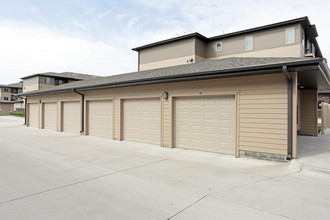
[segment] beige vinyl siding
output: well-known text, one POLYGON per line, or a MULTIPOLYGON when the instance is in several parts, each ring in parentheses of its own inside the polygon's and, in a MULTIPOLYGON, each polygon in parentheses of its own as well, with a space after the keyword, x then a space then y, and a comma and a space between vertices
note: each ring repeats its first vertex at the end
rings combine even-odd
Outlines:
POLYGON ((63 110, 62 111, 62 125, 63 131, 70 132, 79 133, 81 129, 81 113, 80 102, 66 102, 62 103, 62 105, 63 110))
MULTIPOLYGON (((114 139, 121 140, 123 131, 122 125, 123 109, 123 102, 129 98, 131 99, 148 98, 157 96, 161 97, 164 91, 168 92, 169 96, 167 100, 162 99, 161 106, 161 128, 160 132, 162 136, 158 145, 172 147, 174 146, 173 129, 173 103, 175 98, 186 96, 204 96, 239 95, 237 106, 237 142, 238 150, 272 153, 286 155, 287 153, 287 81, 281 72, 276 74, 269 74, 239 77, 216 79, 166 83, 149 85, 135 86, 84 91, 86 99, 92 98, 109 99, 114 99, 114 139)), ((67 93, 37 96, 28 97, 28 102, 35 102, 39 100, 49 100, 66 101, 81 98, 72 92, 67 93)))
POLYGON ((101 136, 108 137, 112 137, 113 131, 113 104, 112 100, 100 100, 98 101, 88 101, 87 104, 87 129, 88 135, 101 136))
POLYGON ((160 145, 161 115, 161 111, 160 98, 144 98, 142 99, 130 99, 124 100, 122 105, 123 109, 123 115, 122 119, 123 123, 123 140, 126 140, 160 145))
POLYGON ((301 113, 300 120, 300 134, 309 135, 317 135, 317 127, 318 123, 317 112, 318 111, 317 106, 317 90, 300 90, 300 115, 301 113))
MULTIPOLYGON (((242 35, 220 39, 215 40, 210 42, 206 44, 205 53, 205 59, 213 58, 217 58, 235 56, 243 56, 239 54, 249 53, 251 52, 245 51, 245 37, 248 35, 253 37, 253 51, 271 50, 272 49, 278 48, 287 47, 286 40, 285 29, 291 27, 295 27, 295 41, 294 45, 299 45, 296 47, 294 47, 295 52, 291 50, 290 54, 295 54, 295 56, 299 57, 301 56, 300 39, 300 26, 301 25, 297 24, 292 26, 285 26, 251 33, 246 35, 242 35), (222 41, 223 47, 222 51, 216 51, 216 42, 222 41)), ((287 54, 282 54, 282 56, 290 56, 287 54)), ((271 52, 268 56, 271 56, 271 52)))
POLYGON ((140 64, 139 69, 140 67, 139 71, 161 68, 165 67, 181 65, 190 63, 191 58, 193 64, 195 61, 195 57, 192 53, 192 55, 185 56, 171 59, 164 60, 152 62, 147 63, 143 64, 140 64), (190 62, 187 62, 188 61, 190 62))
POLYGON ((32 127, 39 128, 39 104, 35 103, 30 103, 28 109, 29 107, 29 127, 32 127))
POLYGON ((34 76, 36 77, 33 77, 26 79, 23 80, 23 92, 33 91, 34 90, 38 90, 39 88, 39 76, 34 76))
POLYGON ((0 103, 0 115, 10 115, 11 109, 11 104, 4 103, 0 103))
POLYGON ((121 124, 122 112, 121 99, 117 98, 114 98, 113 103, 114 101, 113 118, 113 127, 114 125, 113 132, 113 139, 118 140, 122 140, 121 130, 122 128, 121 124))
POLYGON ((47 129, 56 130, 57 130, 57 103, 55 102, 51 103, 43 103, 43 128, 47 129))
POLYGON ((204 59, 205 55, 205 49, 206 45, 204 41, 200 39, 196 38, 195 39, 195 55, 201 57, 203 57, 204 59))
POLYGON ((157 61, 161 61, 171 59, 188 56, 193 56, 195 52, 194 49, 195 49, 194 42, 195 42, 194 38, 188 38, 190 39, 186 39, 166 44, 144 49, 139 52, 140 54, 140 64, 143 64, 157 61))

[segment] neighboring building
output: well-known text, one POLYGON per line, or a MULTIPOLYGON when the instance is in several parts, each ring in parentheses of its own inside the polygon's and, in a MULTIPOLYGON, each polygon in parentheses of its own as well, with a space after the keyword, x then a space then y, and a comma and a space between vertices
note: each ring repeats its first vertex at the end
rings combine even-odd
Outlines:
POLYGON ((73 82, 78 81, 86 80, 88 79, 97 78, 98 76, 76 73, 69 72, 57 73, 52 72, 49 72, 45 73, 40 73, 31 75, 24 77, 20 78, 23 80, 23 92, 27 92, 40 89, 47 88, 73 82))
POLYGON ((193 63, 232 57, 323 57, 316 39, 318 35, 316 30, 315 25, 311 25, 307 17, 301 18, 250 29, 208 38, 198 33, 194 33, 162 41, 135 48, 133 50, 139 52, 138 70, 144 70, 193 63))
POLYGON ((330 103, 330 90, 324 90, 322 91, 318 91, 318 117, 321 118, 321 104, 322 102, 329 103, 330 103))
POLYGON ((0 99, 0 116, 6 115, 10 115, 10 114, 12 107, 12 102, 8 101, 1 101, 0 99))
POLYGON ((15 84, 1 85, 0 86, 0 101, 9 105, 10 107, 10 111, 24 111, 24 107, 23 100, 21 100, 18 96, 19 93, 22 93, 22 83, 13 83, 15 84))
POLYGON ((19 98, 18 99, 17 94, 22 93, 22 83, 13 83, 15 84, 1 85, 0 86, 0 101, 17 101, 19 98))
MULTIPOLYGON (((244 155, 271 158, 295 158, 297 154, 297 133, 309 135, 317 135, 317 89, 329 89, 330 71, 326 61, 322 56, 315 37, 317 36, 315 26, 310 24, 306 17, 276 24, 226 35, 237 39, 237 44, 220 37, 213 42, 222 42, 222 51, 233 49, 229 57, 220 59, 210 56, 212 48, 207 49, 202 58, 210 60, 196 62, 197 52, 185 57, 180 54, 182 50, 171 50, 173 42, 180 48, 180 40, 186 41, 185 37, 167 40, 135 49, 139 51, 139 64, 141 71, 72 83, 23 93, 27 100, 27 126, 39 128, 80 133, 87 135, 103 136, 118 140, 124 140, 148 143, 170 148, 175 147, 222 153, 238 157, 244 155), (254 40, 252 50, 260 49, 264 57, 246 57, 240 47, 251 49, 250 35, 254 40), (308 40, 313 56, 304 57, 306 39, 308 40), (158 60, 146 59, 143 51, 151 50, 158 60), (276 43, 280 37, 293 45, 280 47, 276 43), (178 61, 172 62, 173 57, 184 57, 183 64, 178 61), (240 41, 242 35, 246 34, 247 46, 240 41), (163 64, 168 67, 154 68, 163 64)), ((213 54, 217 54, 217 48, 213 46, 213 54)), ((193 37, 194 42, 198 39, 193 37)), ((254 53, 250 55, 258 56, 254 53)))

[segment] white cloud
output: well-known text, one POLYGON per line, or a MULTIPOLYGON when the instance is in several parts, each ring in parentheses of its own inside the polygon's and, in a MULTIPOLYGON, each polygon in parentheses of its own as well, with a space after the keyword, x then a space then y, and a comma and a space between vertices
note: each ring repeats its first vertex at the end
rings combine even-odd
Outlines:
POLYGON ((86 26, 78 22, 74 22, 73 25, 84 30, 88 29, 86 27, 86 26))
POLYGON ((73 38, 60 31, 41 26, 25 23, 21 23, 10 21, 0 22, 0 33, 1 39, 0 44, 1 52, 0 50, 1 69, 1 83, 10 83, 17 82, 20 77, 36 73, 52 71, 57 72, 62 72, 66 71, 100 75, 108 75, 121 73, 125 72, 136 71, 137 67, 137 63, 136 54, 126 48, 122 48, 115 43, 112 45, 99 42, 90 41, 80 38, 73 38))
POLYGON ((129 29, 133 28, 136 23, 140 20, 140 17, 137 16, 132 18, 128 21, 128 27, 129 29))
POLYGON ((98 18, 101 19, 109 14, 111 11, 109 8, 107 11, 106 9, 106 11, 102 13, 97 15, 98 18))

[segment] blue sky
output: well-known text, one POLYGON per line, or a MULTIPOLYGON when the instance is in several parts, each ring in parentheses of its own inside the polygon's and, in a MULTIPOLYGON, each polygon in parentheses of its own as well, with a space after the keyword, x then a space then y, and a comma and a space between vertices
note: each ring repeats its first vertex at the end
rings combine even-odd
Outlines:
POLYGON ((117 0, 58 0, 54 1, 38 0, 0 0, 0 84, 18 82, 20 77, 36 73, 53 71, 58 72, 68 71, 106 76, 114 74, 137 71, 137 53, 131 50, 131 48, 177 36, 194 32, 198 32, 208 37, 304 16, 309 16, 310 21, 316 25, 319 34, 318 41, 324 56, 330 60, 330 40, 329 19, 330 3, 326 1, 286 0, 271 1, 251 0, 240 1, 234 0, 191 0, 187 1, 167 0, 117 0))

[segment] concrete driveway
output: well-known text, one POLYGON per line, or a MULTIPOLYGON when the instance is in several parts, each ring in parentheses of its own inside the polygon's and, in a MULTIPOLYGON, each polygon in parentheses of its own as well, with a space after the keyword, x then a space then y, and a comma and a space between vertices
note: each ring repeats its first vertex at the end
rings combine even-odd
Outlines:
POLYGON ((178 149, 168 149, 152 145, 121 141, 113 141, 105 138, 82 136, 75 134, 23 127, 23 119, 11 117, 0 117, 0 219, 29 219, 33 220, 62 219, 207 219, 328 219, 330 214, 330 134, 314 137, 299 137, 299 159, 288 162, 277 162, 233 157, 219 154, 178 149))

